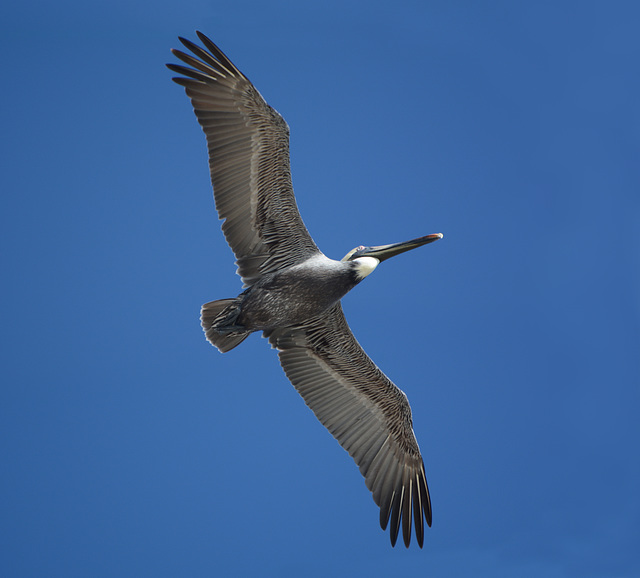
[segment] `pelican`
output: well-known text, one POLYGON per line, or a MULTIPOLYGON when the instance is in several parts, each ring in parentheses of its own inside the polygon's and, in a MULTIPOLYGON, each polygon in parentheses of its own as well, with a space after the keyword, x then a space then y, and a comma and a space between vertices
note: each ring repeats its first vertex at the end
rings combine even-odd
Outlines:
POLYGON ((289 157, 289 128, 282 116, 267 104, 253 85, 209 38, 197 31, 204 48, 184 38, 178 39, 193 55, 175 49, 171 52, 188 66, 168 64, 168 68, 181 76, 172 79, 184 88, 206 137, 215 203, 226 239, 234 253, 244 290, 238 297, 213 301, 201 306, 201 323, 208 341, 223 353, 235 348, 252 332, 261 331, 278 353, 283 370, 310 409, 355 461, 380 511, 380 525, 385 531, 390 520, 390 541, 395 546, 401 523, 404 543, 409 548, 413 521, 417 542, 422 549, 424 538, 424 522, 432 526, 432 508, 422 456, 413 431, 410 406, 405 394, 374 364, 355 339, 343 315, 340 300, 384 260, 442 238, 442 234, 433 234, 400 243, 377 246, 357 246, 338 261, 327 258, 317 247, 306 228, 299 213, 292 188, 289 157))

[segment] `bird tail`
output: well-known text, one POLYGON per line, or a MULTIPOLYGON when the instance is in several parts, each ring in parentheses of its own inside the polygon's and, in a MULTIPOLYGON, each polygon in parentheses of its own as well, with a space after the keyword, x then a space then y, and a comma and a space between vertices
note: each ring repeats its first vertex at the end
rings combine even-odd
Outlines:
POLYGON ((240 312, 240 300, 236 298, 229 298, 214 301, 204 304, 201 309, 201 324, 205 332, 207 340, 213 345, 222 353, 224 353, 234 348, 247 338, 251 332, 236 324, 237 319, 240 312))

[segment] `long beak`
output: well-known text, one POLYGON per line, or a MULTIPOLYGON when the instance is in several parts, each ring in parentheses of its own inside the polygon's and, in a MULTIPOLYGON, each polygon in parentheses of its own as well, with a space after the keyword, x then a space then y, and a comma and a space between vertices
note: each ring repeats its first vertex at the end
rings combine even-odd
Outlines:
POLYGON ((442 233, 429 235, 404 242, 372 247, 364 247, 356 251, 350 256, 349 260, 361 257, 367 256, 376 258, 381 262, 391 257, 443 238, 442 233))

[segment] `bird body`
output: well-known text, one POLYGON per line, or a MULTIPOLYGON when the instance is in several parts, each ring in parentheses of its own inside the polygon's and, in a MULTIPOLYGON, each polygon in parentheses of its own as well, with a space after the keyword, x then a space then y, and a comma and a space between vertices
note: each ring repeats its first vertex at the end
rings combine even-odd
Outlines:
POLYGON ((201 323, 208 340, 223 353, 236 347, 251 333, 260 330, 278 352, 283 370, 312 411, 355 460, 380 511, 380 523, 383 530, 390 524, 391 541, 394 546, 401 526, 405 546, 409 546, 413 522, 419 546, 423 546, 425 520, 431 526, 431 504, 422 457, 413 432, 410 406, 404 393, 392 383, 363 351, 348 327, 339 300, 386 259, 442 238, 440 233, 388 245, 354 248, 340 261, 329 259, 318 249, 302 221, 294 197, 289 166, 289 129, 283 118, 265 102, 256 89, 211 40, 198 32, 205 49, 185 39, 179 38, 194 56, 175 49, 173 53, 189 66, 166 65, 181 76, 172 79, 184 87, 207 139, 215 203, 226 239, 233 250, 245 290, 237 297, 207 302, 201 309, 201 323))
POLYGON ((234 306, 237 313, 232 320, 228 314, 218 323, 213 323, 204 329, 225 333, 229 330, 263 331, 298 324, 324 312, 337 302, 372 270, 369 263, 370 257, 364 257, 357 261, 335 261, 320 253, 303 262, 262 276, 258 281, 240 295, 234 306))

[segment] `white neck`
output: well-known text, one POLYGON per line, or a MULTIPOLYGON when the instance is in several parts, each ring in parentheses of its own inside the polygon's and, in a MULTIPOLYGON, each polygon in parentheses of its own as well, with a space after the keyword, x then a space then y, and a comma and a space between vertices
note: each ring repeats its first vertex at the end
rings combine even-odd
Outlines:
POLYGON ((375 270, 380 261, 377 258, 365 256, 366 257, 360 257, 353 260, 356 265, 356 273, 359 279, 363 279, 375 270))

